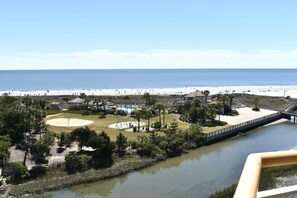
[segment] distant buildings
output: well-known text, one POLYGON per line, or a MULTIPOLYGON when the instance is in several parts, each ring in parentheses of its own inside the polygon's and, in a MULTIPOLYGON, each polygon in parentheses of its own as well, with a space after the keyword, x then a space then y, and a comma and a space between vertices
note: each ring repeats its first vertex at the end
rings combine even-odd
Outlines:
POLYGON ((80 98, 78 98, 68 101, 69 109, 70 110, 77 110, 86 108, 87 105, 85 104, 85 100, 80 98))
POLYGON ((205 101, 205 94, 204 96, 203 92, 197 90, 197 91, 189 93, 190 94, 184 95, 184 96, 170 101, 169 104, 172 107, 177 107, 185 104, 186 103, 191 103, 195 100, 193 99, 197 99, 202 103, 206 102, 205 101))
POLYGON ((193 101, 194 99, 198 99, 202 102, 204 102, 205 96, 202 92, 197 90, 197 91, 191 93, 184 96, 184 98, 188 101, 193 101))
POLYGON ((61 102, 52 102, 50 105, 50 109, 53 110, 63 110, 64 108, 64 104, 61 102))

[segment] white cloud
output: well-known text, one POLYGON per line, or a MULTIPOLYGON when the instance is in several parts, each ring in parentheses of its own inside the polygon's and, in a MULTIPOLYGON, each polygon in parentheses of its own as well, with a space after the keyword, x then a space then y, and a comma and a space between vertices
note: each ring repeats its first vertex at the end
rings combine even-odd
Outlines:
POLYGON ((248 53, 238 52, 230 50, 220 49, 218 50, 207 50, 203 51, 195 50, 151 50, 140 52, 119 52, 107 50, 97 50, 80 52, 62 53, 38 53, 30 52, 7 54, 0 54, 0 70, 29 69, 87 69, 138 68, 297 68, 297 50, 284 52, 275 50, 260 50, 256 52, 248 53))

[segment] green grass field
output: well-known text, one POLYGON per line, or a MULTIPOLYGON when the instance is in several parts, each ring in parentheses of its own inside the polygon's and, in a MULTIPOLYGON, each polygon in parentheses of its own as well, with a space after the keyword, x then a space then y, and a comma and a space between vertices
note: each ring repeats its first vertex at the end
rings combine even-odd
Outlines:
MULTIPOLYGON (((99 133, 103 131, 104 131, 109 135, 112 140, 115 140, 117 135, 121 132, 130 140, 136 140, 138 136, 144 135, 148 135, 148 133, 144 132, 126 132, 125 130, 113 129, 107 127, 110 125, 119 122, 133 121, 137 121, 134 118, 125 116, 107 115, 105 119, 100 119, 99 120, 98 115, 83 115, 75 113, 68 113, 65 112, 54 115, 51 115, 51 117, 45 119, 45 121, 56 118, 76 118, 94 121, 94 123, 87 126, 91 129, 94 130, 99 133)), ((169 125, 175 120, 176 120, 180 129, 183 130, 188 129, 190 125, 189 123, 181 122, 179 119, 179 115, 175 114, 167 114, 166 117, 166 121, 167 125, 169 125)), ((60 134, 58 133, 65 132, 69 132, 78 127, 63 127, 49 126, 49 129, 55 133, 60 134)), ((229 126, 231 125, 224 125, 226 126, 208 127, 203 127, 203 133, 209 133, 229 126)), ((150 124, 159 120, 158 116, 151 118, 150 124)), ((141 122, 143 122, 147 124, 147 120, 141 119, 141 122)))
MULTIPOLYGON (((51 117, 45 119, 45 121, 56 118, 76 118, 94 121, 94 123, 87 126, 91 129, 94 130, 99 133, 100 132, 104 131, 109 135, 112 140, 115 140, 117 135, 121 132, 130 140, 136 140, 138 136, 144 135, 148 135, 148 133, 144 132, 127 132, 123 130, 115 129, 108 128, 109 125, 119 122, 133 121, 137 121, 135 119, 130 117, 125 116, 107 115, 105 119, 100 119, 99 120, 98 115, 88 115, 84 116, 79 114, 69 113, 63 112, 65 113, 60 113, 55 115, 51 115, 51 117)), ((166 121, 168 125, 175 120, 177 121, 180 129, 184 130, 188 128, 190 124, 179 121, 178 116, 179 115, 173 114, 170 114, 166 115, 166 121)), ((55 133, 60 134, 58 133, 65 132, 69 132, 78 127, 63 127, 49 126, 49 129, 55 133)), ((158 116, 151 119, 151 123, 152 123, 159 120, 158 116)), ((147 123, 147 120, 141 120, 141 122, 147 123)))

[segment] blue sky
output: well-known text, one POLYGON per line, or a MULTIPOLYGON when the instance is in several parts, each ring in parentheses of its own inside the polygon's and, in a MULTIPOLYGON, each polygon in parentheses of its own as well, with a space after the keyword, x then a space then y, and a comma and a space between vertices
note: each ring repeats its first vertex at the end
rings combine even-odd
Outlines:
POLYGON ((24 69, 91 68, 171 68, 240 67, 296 67, 297 33, 297 1, 291 0, 282 1, 270 0, 210 0, 206 1, 198 0, 152 0, 148 1, 134 0, 112 0, 108 1, 94 0, 50 0, 46 1, 30 0, 11 0, 0 2, 0 69, 24 69))

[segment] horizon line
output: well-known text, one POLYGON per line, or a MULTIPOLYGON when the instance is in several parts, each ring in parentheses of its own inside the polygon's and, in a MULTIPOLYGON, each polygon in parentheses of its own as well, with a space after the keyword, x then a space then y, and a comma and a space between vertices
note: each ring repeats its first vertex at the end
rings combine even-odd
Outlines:
POLYGON ((61 69, 57 68, 53 69, 49 68, 43 69, 42 68, 38 69, 0 69, 0 71, 46 71, 53 70, 51 71, 58 70, 62 71, 75 70, 296 70, 297 68, 287 67, 283 68, 278 68, 272 67, 274 68, 268 68, 264 67, 262 68, 232 68, 228 67, 224 68, 216 67, 218 68, 212 67, 214 68, 94 68, 84 69, 80 68, 66 69, 61 69))

